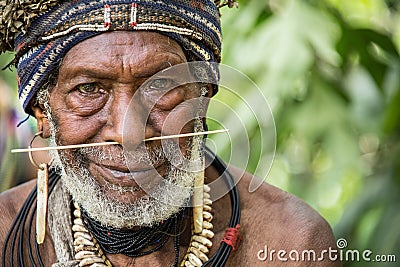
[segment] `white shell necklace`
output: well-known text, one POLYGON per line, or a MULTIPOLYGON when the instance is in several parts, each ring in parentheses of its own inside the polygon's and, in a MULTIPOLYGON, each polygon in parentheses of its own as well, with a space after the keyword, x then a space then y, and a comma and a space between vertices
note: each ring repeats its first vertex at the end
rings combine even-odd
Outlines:
MULTIPOLYGON (((202 223, 201 232, 197 233, 192 232, 190 243, 187 251, 180 266, 193 267, 201 267, 208 259, 209 250, 212 246, 211 240, 215 234, 212 232, 213 226, 211 222, 213 218, 211 213, 212 207, 212 202, 209 195, 210 189, 209 185, 204 184, 203 189, 203 200, 202 223)), ((109 261, 96 240, 85 227, 82 221, 80 207, 74 203, 75 208, 74 213, 74 219, 72 228, 74 240, 75 259, 79 261, 79 266, 102 267, 112 267, 112 263, 109 261)))

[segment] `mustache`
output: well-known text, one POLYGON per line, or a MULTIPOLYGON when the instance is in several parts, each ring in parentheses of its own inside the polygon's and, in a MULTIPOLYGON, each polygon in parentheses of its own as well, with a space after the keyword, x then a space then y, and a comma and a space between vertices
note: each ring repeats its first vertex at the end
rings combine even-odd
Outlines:
POLYGON ((181 153, 179 146, 176 142, 172 141, 166 141, 168 142, 163 142, 162 146, 150 146, 144 144, 140 146, 133 150, 127 149, 120 145, 116 145, 93 147, 88 147, 75 149, 76 153, 82 158, 84 158, 99 162, 108 162, 112 161, 121 164, 134 163, 138 164, 139 163, 149 165, 154 165, 158 163, 163 162, 168 160, 167 154, 170 155, 177 155, 181 153))

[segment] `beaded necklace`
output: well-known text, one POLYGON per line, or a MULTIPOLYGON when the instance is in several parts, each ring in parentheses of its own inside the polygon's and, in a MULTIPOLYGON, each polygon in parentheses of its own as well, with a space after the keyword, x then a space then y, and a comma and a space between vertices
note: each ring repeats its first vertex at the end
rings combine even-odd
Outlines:
POLYGON ((99 244, 105 253, 114 254, 122 254, 131 257, 138 257, 150 254, 164 246, 170 236, 174 236, 174 243, 178 244, 179 242, 178 238, 184 216, 183 210, 173 215, 167 220, 155 225, 152 227, 142 227, 137 230, 126 230, 103 226, 100 222, 96 221, 90 217, 84 209, 80 209, 82 221, 81 226, 82 224, 99 244))
MULTIPOLYGON (((75 259, 79 261, 79 266, 106 267, 110 267, 113 265, 106 256, 103 249, 108 246, 104 242, 111 244, 110 242, 116 242, 116 240, 108 240, 98 233, 103 231, 96 231, 97 223, 92 221, 90 223, 85 219, 86 215, 84 210, 81 210, 79 206, 74 203, 75 209, 73 213, 75 218, 73 222, 72 230, 74 233, 74 241, 75 259), (101 246, 98 240, 103 241, 101 246)), ((211 239, 214 237, 212 221, 213 217, 211 213, 212 207, 212 202, 209 195, 210 187, 204 184, 203 191, 203 229, 201 233, 195 235, 193 231, 188 249, 180 266, 201 266, 210 259, 208 257, 209 250, 212 246, 211 239)), ((145 244, 138 247, 133 244, 129 245, 121 243, 125 248, 133 247, 138 248, 131 252, 123 251, 123 254, 130 256, 141 256, 149 254, 162 247, 168 241, 168 236, 161 241, 161 239, 155 247, 143 251, 146 247, 154 242, 140 242, 146 238, 151 241, 155 236, 156 230, 149 228, 149 231, 146 231, 137 238, 132 238, 140 241, 136 242, 145 244), (147 232, 152 231, 152 233, 147 232)), ((174 266, 178 266, 179 256, 179 236, 181 218, 183 218, 183 214, 181 211, 171 219, 160 225, 167 230, 174 226, 174 239, 175 259, 174 266)), ((121 250, 116 251, 113 243, 114 250, 111 250, 112 253, 121 253, 121 250)), ((121 235, 121 238, 126 239, 126 237, 121 235)))

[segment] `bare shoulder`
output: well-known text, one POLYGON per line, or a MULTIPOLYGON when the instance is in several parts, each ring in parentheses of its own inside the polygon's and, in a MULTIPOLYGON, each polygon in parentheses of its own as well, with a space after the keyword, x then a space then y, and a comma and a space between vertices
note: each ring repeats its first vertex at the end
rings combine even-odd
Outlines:
MULTIPOLYGON (((263 266, 268 263, 269 266, 280 266, 281 264, 285 266, 314 266, 340 266, 339 262, 333 262, 326 256, 322 255, 325 260, 317 261, 320 257, 324 250, 336 249, 335 239, 331 228, 327 222, 313 209, 303 201, 292 195, 267 183, 263 183, 257 190, 251 193, 249 191, 249 185, 253 176, 249 174, 245 173, 240 180, 238 184, 238 188, 240 193, 242 217, 241 222, 242 243, 237 256, 238 263, 241 264, 240 260, 245 258, 247 263, 251 262, 253 266, 263 266), (315 261, 312 254, 309 261, 301 261, 302 251, 315 251, 315 261), (299 260, 292 260, 296 258, 296 254, 290 255, 294 257, 289 259, 289 252, 294 250, 299 252, 299 260), (280 257, 282 260, 278 258, 278 250, 282 250, 280 257)), ((235 176, 242 174, 239 170, 233 168, 232 171, 235 176)))
POLYGON ((1 219, 2 223, 0 225, 0 248, 2 248, 6 237, 13 221, 16 215, 34 186, 35 186, 35 179, 13 188, 1 193, 0 196, 0 205, 1 219))

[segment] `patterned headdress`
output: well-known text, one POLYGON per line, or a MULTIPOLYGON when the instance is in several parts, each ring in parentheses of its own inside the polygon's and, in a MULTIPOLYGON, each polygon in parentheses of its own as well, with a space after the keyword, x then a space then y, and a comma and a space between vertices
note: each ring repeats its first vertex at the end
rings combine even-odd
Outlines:
POLYGON ((106 31, 125 30, 131 31, 138 30, 146 30, 159 32, 172 38, 180 44, 192 60, 209 61, 219 62, 221 50, 221 32, 219 16, 219 8, 225 5, 233 6, 237 3, 233 0, 132 0, 73 0, 69 1, 47 0, 0 0, 0 53, 7 51, 15 51, 16 55, 13 63, 17 66, 18 78, 18 95, 25 111, 29 113, 27 107, 38 90, 47 82, 49 77, 58 67, 59 62, 74 45, 86 39, 106 31))

